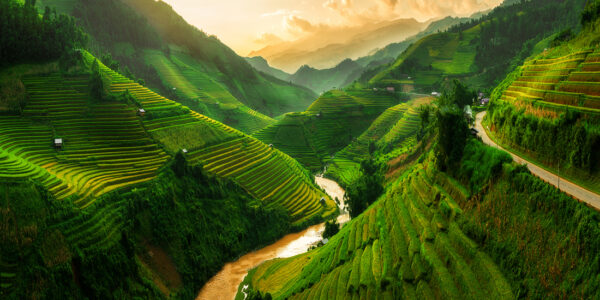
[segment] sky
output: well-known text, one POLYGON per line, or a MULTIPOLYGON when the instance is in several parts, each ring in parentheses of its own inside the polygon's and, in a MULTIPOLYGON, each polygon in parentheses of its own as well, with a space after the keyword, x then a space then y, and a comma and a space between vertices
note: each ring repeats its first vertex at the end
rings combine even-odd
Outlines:
POLYGON ((382 21, 389 21, 401 18, 414 18, 421 21, 448 16, 468 16, 476 12, 492 8, 500 4, 503 0, 162 0, 168 3, 191 24, 211 35, 215 35, 240 55, 245 56, 250 52, 283 41, 291 41, 335 27, 350 27, 363 26, 382 21))

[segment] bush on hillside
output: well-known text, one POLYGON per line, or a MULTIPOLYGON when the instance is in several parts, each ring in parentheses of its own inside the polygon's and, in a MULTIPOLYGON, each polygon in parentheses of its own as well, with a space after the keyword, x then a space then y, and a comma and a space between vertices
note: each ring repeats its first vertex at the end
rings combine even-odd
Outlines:
POLYGON ((344 197, 349 209, 350 216, 353 218, 359 215, 382 194, 383 190, 382 182, 384 177, 380 173, 378 165, 371 159, 366 159, 361 162, 361 176, 347 188, 344 197))
POLYGON ((328 239, 332 237, 339 232, 340 228, 338 223, 337 220, 330 220, 325 223, 325 228, 323 233, 322 236, 324 239, 328 239))

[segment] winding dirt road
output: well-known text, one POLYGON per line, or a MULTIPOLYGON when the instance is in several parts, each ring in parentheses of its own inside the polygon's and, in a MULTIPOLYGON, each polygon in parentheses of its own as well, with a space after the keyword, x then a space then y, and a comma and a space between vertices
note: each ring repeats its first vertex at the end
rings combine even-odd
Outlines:
POLYGON ((476 115, 475 127, 479 132, 478 134, 482 139, 484 143, 505 151, 510 154, 517 163, 522 164, 526 164, 529 170, 535 175, 547 182, 557 187, 562 191, 581 201, 586 203, 597 210, 600 210, 600 195, 590 191, 550 172, 524 159, 501 147, 491 140, 481 123, 487 112, 483 111, 476 115))

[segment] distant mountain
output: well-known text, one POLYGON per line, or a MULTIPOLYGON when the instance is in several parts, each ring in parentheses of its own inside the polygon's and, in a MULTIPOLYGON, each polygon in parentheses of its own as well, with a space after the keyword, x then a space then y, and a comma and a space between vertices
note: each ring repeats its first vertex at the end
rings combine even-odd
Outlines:
POLYGON ((376 24, 354 28, 348 28, 332 29, 325 34, 315 35, 295 41, 271 45, 259 50, 251 52, 248 56, 262 56, 273 66, 288 72, 293 72, 303 65, 309 65, 315 68, 330 68, 347 58, 355 59, 365 55, 374 49, 399 41, 416 34, 428 26, 428 22, 421 23, 413 19, 397 19, 399 20, 381 22, 376 24))
POLYGON ((454 26, 450 30, 428 35, 409 44, 407 48, 392 64, 364 73, 358 81, 363 84, 367 82, 369 87, 394 86, 398 89, 425 92, 442 89, 455 79, 459 79, 476 88, 484 90, 492 87, 516 66, 520 64, 539 46, 535 46, 561 29, 576 27, 579 21, 580 11, 583 7, 585 0, 569 0, 564 2, 556 1, 533 0, 520 2, 515 5, 498 7, 485 16, 454 26))
POLYGON ((115 69, 119 69, 130 78, 143 79, 143 83, 162 94, 187 106, 198 112, 248 133, 265 126, 274 120, 270 118, 287 112, 305 110, 318 95, 308 89, 257 71, 245 60, 214 36, 210 36, 188 23, 165 2, 150 0, 43 0, 36 3, 42 14, 46 5, 74 16, 90 36, 92 46, 90 50, 106 64, 115 69))
POLYGON ((367 67, 371 64, 371 67, 384 63, 388 63, 394 60, 413 43, 426 36, 437 32, 444 31, 455 25, 483 16, 489 11, 476 13, 470 17, 457 18, 459 17, 447 17, 430 23, 424 30, 413 36, 403 41, 390 44, 370 55, 359 58, 357 61, 360 65, 367 67))
POLYGON ((318 70, 306 65, 301 67, 297 72, 290 77, 290 81, 293 83, 311 88, 314 92, 321 93, 336 88, 345 86, 351 83, 360 76, 363 70, 363 67, 351 59, 347 59, 342 62, 333 68, 318 70))
POLYGON ((245 58, 248 63, 256 69, 261 72, 268 74, 281 80, 288 81, 291 75, 281 70, 271 67, 268 63, 264 58, 259 56, 253 57, 247 57, 245 58))

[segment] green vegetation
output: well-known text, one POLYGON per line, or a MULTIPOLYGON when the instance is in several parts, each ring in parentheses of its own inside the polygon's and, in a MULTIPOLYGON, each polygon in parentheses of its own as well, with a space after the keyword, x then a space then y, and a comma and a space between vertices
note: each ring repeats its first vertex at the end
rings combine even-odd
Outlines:
POLYGON ((274 300, 289 297, 293 299, 329 299, 329 291, 337 298, 373 298, 396 299, 401 298, 418 299, 430 293, 433 297, 451 299, 477 299, 482 297, 508 299, 513 298, 511 287, 498 268, 488 256, 480 250, 476 243, 467 237, 458 223, 461 218, 461 210, 449 192, 438 185, 426 165, 418 165, 389 185, 384 195, 362 214, 343 227, 326 245, 302 255, 261 265, 252 276, 250 283, 255 290, 272 293, 274 300))
POLYGON ((598 30, 590 24, 577 36, 529 60, 509 76, 494 92, 489 114, 486 121, 496 139, 504 145, 517 151, 536 162, 557 172, 560 167, 560 174, 591 190, 600 191, 600 169, 598 151, 600 144, 600 106, 598 101, 600 93, 598 84, 600 68, 596 66, 600 60, 600 52, 597 51, 598 30))
POLYGON ((324 162, 328 161, 336 152, 352 142, 353 138, 359 136, 377 116, 390 107, 398 103, 399 99, 397 94, 379 91, 363 90, 351 90, 344 91, 336 90, 325 93, 314 102, 305 112, 287 114, 276 123, 254 134, 259 139, 265 143, 270 144, 298 160, 303 165, 312 170, 322 169, 324 162))
POLYGON ((190 25, 178 15, 165 2, 148 0, 110 0, 103 2, 84 0, 41 1, 38 6, 43 11, 43 5, 59 6, 59 10, 73 15, 92 40, 89 50, 102 60, 104 64, 139 83, 146 84, 167 97, 179 102, 200 113, 247 133, 251 133, 272 123, 271 117, 292 111, 302 111, 317 97, 312 91, 258 72, 251 67, 247 62, 213 36, 209 36, 190 25))
POLYGON ((0 66, 2 67, 24 62, 39 62, 57 59, 71 48, 84 46, 87 41, 87 37, 75 23, 74 19, 65 15, 57 15, 46 9, 42 17, 35 8, 35 1, 28 1, 24 4, 13 0, 0 0, 0 50, 0 66))
POLYGON ((178 99, 190 99, 180 101, 198 112, 227 124, 244 132, 251 133, 275 122, 273 119, 252 110, 240 102, 224 87, 209 76, 206 72, 202 71, 203 67, 184 53, 177 53, 171 50, 171 59, 167 58, 162 52, 154 50, 145 50, 145 57, 148 64, 153 66, 167 85, 174 88, 178 99))
POLYGON ((2 195, 0 226, 0 273, 2 277, 0 295, 3 299, 46 298, 142 298, 193 298, 202 285, 226 262, 252 249, 273 241, 288 231, 291 224, 285 210, 277 207, 267 208, 248 194, 237 184, 208 175, 201 168, 188 166, 182 156, 178 156, 156 179, 130 190, 122 190, 106 194, 85 210, 76 209, 69 201, 56 201, 46 190, 30 181, 15 184, 1 183, 0 190, 2 195))
MULTIPOLYGON (((142 122, 148 133, 166 146, 173 154, 184 149, 188 151, 186 155, 191 162, 203 165, 205 169, 222 177, 234 179, 253 196, 271 206, 276 205, 286 207, 296 226, 306 222, 310 223, 321 218, 330 216, 336 212, 336 205, 328 196, 319 190, 306 170, 290 157, 232 128, 190 110, 186 107, 161 96, 100 64, 100 69, 110 82, 110 91, 115 94, 124 93, 130 95, 137 106, 145 110, 142 122), (212 133, 197 139, 183 137, 194 134, 189 131, 202 130, 212 133), (321 203, 320 198, 325 198, 325 202, 321 203), (191 144, 184 144, 187 140, 191 144)), ((93 57, 88 53, 83 53, 87 63, 93 63, 93 57)))
POLYGON ((364 159, 360 165, 360 176, 347 187, 344 200, 348 207, 349 214, 353 218, 359 215, 383 193, 383 186, 381 185, 382 177, 380 167, 371 159, 364 159))
POLYGON ((430 102, 432 98, 419 98, 405 103, 399 104, 384 111, 358 138, 354 140, 347 146, 337 153, 327 166, 325 175, 332 178, 345 187, 351 186, 354 181, 360 176, 360 164, 363 159, 376 158, 379 163, 384 163, 388 160, 405 152, 415 144, 419 129, 424 127, 419 125, 419 106, 430 102))
POLYGON ((579 15, 584 6, 585 0, 554 1, 534 0, 532 1, 522 1, 512 6, 501 6, 477 20, 473 20, 451 27, 448 31, 429 35, 415 42, 400 55, 396 61, 370 78, 361 78, 363 85, 379 87, 392 86, 405 90, 416 90, 428 92, 444 88, 448 79, 458 78, 481 90, 489 89, 515 67, 519 65, 531 54, 538 42, 558 31, 578 25, 579 15))
MULTIPOLYGON (((466 140, 457 161, 444 172, 438 166, 436 151, 429 151, 413 161, 402 175, 386 184, 384 194, 365 211, 342 228, 326 245, 299 256, 267 262, 255 269, 247 281, 257 291, 270 293, 274 299, 329 299, 330 292, 337 298, 400 298, 417 299, 426 298, 462 299, 565 298, 574 295, 581 298, 598 298, 598 278, 599 213, 561 193, 556 189, 531 175, 526 168, 513 163, 509 155, 471 138, 466 140)), ((445 135, 437 127, 438 137, 445 135)))

